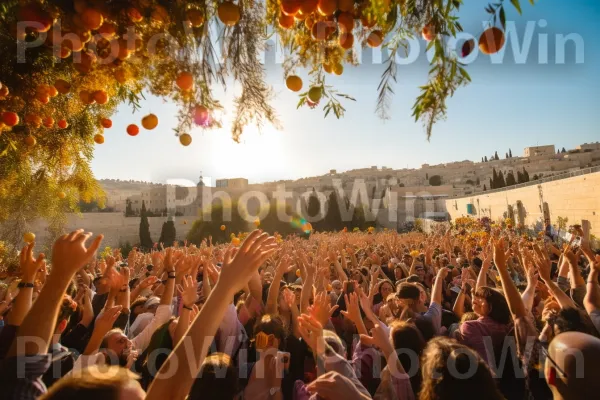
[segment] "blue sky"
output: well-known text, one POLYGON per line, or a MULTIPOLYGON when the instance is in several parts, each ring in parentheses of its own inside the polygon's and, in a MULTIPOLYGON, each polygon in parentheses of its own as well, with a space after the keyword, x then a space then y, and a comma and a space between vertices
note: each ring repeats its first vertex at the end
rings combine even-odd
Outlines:
MULTIPOLYGON (((533 33, 530 50, 525 63, 516 63, 513 50, 514 41, 508 38, 503 64, 493 64, 488 56, 481 55, 466 68, 474 81, 468 86, 460 89, 448 103, 448 118, 435 126, 431 141, 427 141, 422 125, 411 117, 411 107, 418 93, 418 87, 426 82, 428 68, 424 42, 420 39, 420 54, 416 63, 399 67, 390 120, 381 121, 375 113, 377 86, 385 65, 373 65, 368 51, 359 67, 347 67, 342 77, 328 76, 326 81, 341 92, 354 96, 357 102, 345 101, 346 115, 340 121, 331 116, 324 120, 321 109, 296 109, 297 95, 286 90, 281 66, 266 63, 267 78, 276 95, 274 102, 284 129, 278 131, 268 126, 261 134, 253 127, 248 127, 238 145, 231 140, 228 121, 234 114, 230 99, 236 88, 235 84, 228 85, 228 93, 221 98, 225 107, 224 129, 210 131, 192 130, 193 142, 189 147, 182 147, 171 131, 176 124, 176 105, 152 97, 142 103, 142 113, 133 114, 125 104, 113 118, 113 128, 105 131, 106 143, 96 148, 92 168, 98 178, 114 178, 164 182, 168 179, 197 179, 200 171, 210 179, 241 177, 257 182, 321 175, 334 168, 339 171, 376 165, 396 168, 417 168, 424 163, 433 164, 468 159, 476 161, 496 151, 502 156, 511 148, 514 155, 522 155, 523 148, 532 145, 555 144, 559 147, 571 148, 582 143, 600 140, 600 114, 598 108, 600 57, 600 3, 596 0, 540 0, 534 7, 526 0, 521 0, 524 15, 520 17, 506 0, 507 20, 514 21, 518 38, 522 43, 528 21, 533 33), (578 34, 583 40, 583 63, 577 63, 574 42, 567 43, 564 64, 555 64, 556 36, 578 34), (139 123, 141 117, 150 112, 157 114, 160 120, 159 127, 153 131, 143 131, 136 137, 129 137, 124 130, 129 123, 139 123), (539 34, 547 34, 549 63, 543 66, 538 62, 539 34)), ((487 17, 482 1, 466 0, 460 16, 465 31, 478 36, 487 17)), ((307 85, 308 75, 303 71, 297 71, 307 85)))

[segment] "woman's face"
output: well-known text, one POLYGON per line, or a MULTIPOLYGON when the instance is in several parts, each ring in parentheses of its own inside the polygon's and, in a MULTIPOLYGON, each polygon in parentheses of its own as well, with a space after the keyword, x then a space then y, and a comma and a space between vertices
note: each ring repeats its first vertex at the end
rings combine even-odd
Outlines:
POLYGON ((362 275, 358 271, 354 271, 352 274, 352 279, 355 280, 360 283, 362 279, 362 275))
POLYGON ((399 267, 394 270, 395 279, 398 280, 402 279, 404 278, 403 274, 403 270, 399 267))
POLYGON ((387 282, 385 282, 381 285, 380 289, 380 293, 382 296, 384 300, 393 292, 393 288, 391 284, 387 282))
POLYGON ((477 296, 474 296, 473 301, 473 311, 480 316, 488 316, 491 310, 491 307, 485 298, 477 296))

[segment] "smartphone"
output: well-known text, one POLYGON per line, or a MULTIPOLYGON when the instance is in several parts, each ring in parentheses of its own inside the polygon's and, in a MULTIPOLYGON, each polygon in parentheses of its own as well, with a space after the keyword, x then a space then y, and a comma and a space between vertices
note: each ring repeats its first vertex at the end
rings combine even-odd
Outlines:
POLYGON ((354 282, 348 282, 346 288, 346 293, 349 294, 354 292, 355 290, 354 286, 354 282))

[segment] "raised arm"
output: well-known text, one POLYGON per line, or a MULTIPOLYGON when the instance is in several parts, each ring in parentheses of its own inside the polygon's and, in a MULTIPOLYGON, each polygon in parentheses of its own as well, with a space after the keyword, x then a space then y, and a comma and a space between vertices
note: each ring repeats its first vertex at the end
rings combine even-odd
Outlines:
POLYGON ((37 271, 41 269, 45 263, 45 258, 44 254, 39 254, 37 259, 33 258, 33 248, 36 242, 33 242, 23 248, 20 254, 20 267, 22 274, 22 278, 18 286, 19 290, 18 294, 15 299, 13 306, 8 317, 8 321, 10 325, 20 326, 31 308, 32 304, 32 298, 35 278, 37 271))
POLYGON ((504 239, 502 238, 496 241, 493 241, 493 259, 499 273, 500 279, 509 308, 514 318, 526 317, 526 311, 525 306, 518 290, 509 274, 506 263, 506 254, 504 246, 504 239))
POLYGON ((224 314, 234 294, 245 286, 258 268, 276 249, 275 239, 256 230, 249 235, 235 255, 232 247, 227 250, 218 280, 202 309, 181 341, 175 348, 162 366, 147 393, 146 400, 179 399, 185 399, 188 394, 197 375, 224 314), (178 375, 172 376, 171 368, 178 368, 178 375), (169 379, 161 376, 167 374, 169 379))
POLYGON ((269 288, 266 307, 265 311, 269 314, 277 313, 278 309, 278 305, 277 303, 279 296, 279 292, 282 280, 284 275, 287 271, 290 264, 290 260, 288 256, 284 255, 278 264, 275 273, 273 280, 269 288))
POLYGON ((489 249, 485 252, 485 256, 483 260, 481 269, 480 270, 477 279, 476 286, 476 290, 480 288, 480 287, 487 286, 487 282, 488 272, 491 265, 492 258, 491 255, 491 250, 490 252, 489 249))
POLYGON ((308 308, 310 299, 313 294, 313 285, 316 273, 315 265, 313 261, 305 263, 306 271, 306 279, 303 284, 300 301, 300 312, 305 313, 308 308))
POLYGON ((60 237, 55 243, 53 249, 53 265, 52 272, 36 301, 31 308, 17 332, 17 337, 8 352, 8 356, 17 356, 41 354, 47 353, 50 341, 56 327, 59 309, 68 286, 75 273, 91 260, 101 243, 103 236, 98 236, 87 249, 86 242, 93 233, 85 233, 82 229, 60 237), (25 340, 33 337, 38 340, 25 340), (17 343, 24 343, 24 346, 18 346, 17 343))
POLYGON ((198 297, 197 292, 197 283, 194 277, 188 276, 183 278, 182 283, 178 288, 179 293, 182 297, 182 302, 183 302, 181 311, 173 339, 173 343, 176 345, 184 336, 189 327, 190 321, 190 315, 193 311, 198 297))
POLYGON ((590 248, 588 243, 584 242, 581 247, 581 248, 589 263, 590 267, 590 272, 587 279, 587 292, 583 302, 586 311, 590 314, 593 312, 600 312, 600 286, 598 283, 598 279, 600 267, 600 263, 596 262, 594 255, 590 248))
POLYGON ((550 292, 558 302, 562 309, 569 308, 576 308, 576 305, 573 300, 554 283, 551 279, 551 262, 546 253, 536 245, 534 246, 535 254, 535 260, 541 278, 550 292))
POLYGON ((431 302, 441 305, 442 303, 442 292, 444 281, 449 272, 448 268, 443 267, 439 270, 434 283, 432 290, 432 295, 431 302))

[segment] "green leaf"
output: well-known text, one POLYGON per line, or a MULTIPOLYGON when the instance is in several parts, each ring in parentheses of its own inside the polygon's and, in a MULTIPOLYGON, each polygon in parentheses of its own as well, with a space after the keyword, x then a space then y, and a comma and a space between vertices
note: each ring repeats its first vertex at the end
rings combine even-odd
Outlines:
MULTIPOLYGON (((511 0, 511 2, 517 10, 520 15, 522 14, 521 6, 520 5, 520 1, 518 0, 511 0)), ((530 0, 531 3, 532 0, 530 0)))
POLYGON ((463 77, 469 81, 471 81, 471 78, 467 71, 463 68, 459 68, 459 71, 463 77))
POLYGON ((506 18, 505 11, 504 7, 501 7, 500 10, 499 16, 501 25, 502 25, 503 30, 505 30, 506 22, 506 18))

